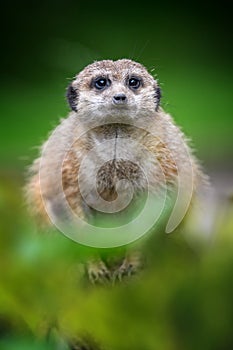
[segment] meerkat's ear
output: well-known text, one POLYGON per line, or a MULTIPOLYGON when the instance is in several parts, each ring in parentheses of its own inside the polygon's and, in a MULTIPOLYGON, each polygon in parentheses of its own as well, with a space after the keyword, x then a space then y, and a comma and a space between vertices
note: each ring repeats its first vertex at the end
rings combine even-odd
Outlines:
POLYGON ((161 90, 159 86, 156 86, 155 89, 155 93, 154 95, 156 106, 155 110, 157 111, 160 103, 161 95, 162 97, 161 92, 161 90))
POLYGON ((77 112, 78 95, 78 94, 77 90, 73 87, 72 82, 68 87, 66 92, 66 96, 69 104, 72 110, 76 112, 77 112))

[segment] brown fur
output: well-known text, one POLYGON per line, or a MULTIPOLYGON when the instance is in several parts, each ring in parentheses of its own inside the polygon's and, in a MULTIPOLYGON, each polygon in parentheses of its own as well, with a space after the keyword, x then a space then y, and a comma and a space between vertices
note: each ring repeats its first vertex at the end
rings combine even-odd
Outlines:
MULTIPOLYGON (((65 196, 70 206, 75 213, 82 218, 86 218, 85 204, 80 191, 78 176, 80 165, 85 155, 98 144, 106 140, 126 138, 130 140, 135 140, 145 147, 160 165, 167 184, 175 187, 178 173, 176 163, 178 159, 184 170, 191 164, 181 144, 188 145, 185 136, 175 124, 170 116, 163 111, 155 94, 158 84, 141 64, 125 59, 116 61, 106 60, 89 65, 77 75, 71 85, 73 90, 76 94, 76 99, 71 102, 77 106, 77 111, 71 113, 68 118, 61 122, 55 141, 49 145, 43 155, 43 162, 42 171, 40 171, 40 157, 31 168, 31 173, 27 187, 27 196, 30 207, 39 220, 48 223, 49 221, 43 201, 49 201, 58 195, 58 188, 55 174, 62 170, 62 183, 65 196), (111 87, 103 91, 97 91, 93 86, 93 79, 99 76, 103 76, 111 79, 112 83, 111 87), (112 96, 119 92, 127 94, 127 108, 117 108, 112 106, 112 96), (126 82, 129 76, 141 76, 141 85, 138 90, 132 91, 127 87, 126 82), (142 129, 145 124, 147 126, 146 131, 142 129), (148 131, 153 130, 153 135, 148 131), (119 133, 119 138, 115 134, 119 133)), ((96 182, 99 194, 107 201, 113 201, 116 197, 115 183, 121 179, 127 179, 132 182, 136 192, 142 192, 145 188, 145 180, 139 166, 130 161, 126 161, 118 158, 104 164, 98 171, 96 182)), ((193 182, 194 188, 193 197, 198 192, 198 188, 205 184, 205 177, 202 173, 199 163, 190 151, 191 162, 194 172, 193 182)), ((161 181, 160 169, 156 169, 152 182, 152 186, 155 191, 159 188, 161 181)), ((88 179, 89 172, 87 168, 87 186, 86 190, 88 193, 88 181, 95 181, 95 179, 88 179)), ((145 158, 139 155, 139 162, 146 162, 145 158)))

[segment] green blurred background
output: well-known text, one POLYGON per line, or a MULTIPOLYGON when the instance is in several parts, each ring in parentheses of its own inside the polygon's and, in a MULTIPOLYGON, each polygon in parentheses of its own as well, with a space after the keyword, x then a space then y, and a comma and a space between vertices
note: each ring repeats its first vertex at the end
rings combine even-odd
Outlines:
POLYGON ((110 58, 114 59, 126 57, 139 61, 149 69, 154 68, 162 87, 164 108, 172 114, 177 122, 192 139, 202 159, 209 162, 233 156, 232 139, 233 122, 232 113, 233 108, 232 87, 232 60, 233 56, 231 15, 229 10, 223 2, 215 4, 211 2, 179 3, 170 1, 162 2, 143 2, 127 1, 123 2, 99 1, 49 1, 35 2, 12 1, 7 5, 2 17, 1 60, 1 115, 0 154, 3 164, 22 168, 24 157, 31 157, 31 150, 35 145, 39 145, 60 117, 66 116, 68 109, 65 99, 65 90, 71 78, 86 65, 98 59, 110 58))
MULTIPOLYGON (((46 309, 51 317, 58 317, 62 328, 72 334, 88 329, 94 336, 112 349, 233 349, 233 343, 231 326, 233 313, 232 296, 233 291, 232 278, 233 259, 232 236, 233 226, 231 201, 227 202, 226 210, 220 205, 218 223, 216 230, 217 240, 209 247, 195 253, 180 237, 157 239, 153 245, 151 273, 145 276, 143 282, 117 288, 114 292, 107 290, 84 289, 78 284, 80 272, 73 279, 73 274, 66 274, 67 266, 86 256, 86 251, 63 237, 57 237, 48 242, 39 241, 33 236, 34 226, 28 217, 24 208, 21 189, 24 183, 25 169, 37 154, 37 148, 60 119, 68 114, 68 108, 65 98, 65 90, 72 77, 89 63, 99 59, 131 58, 142 63, 158 77, 163 93, 162 104, 193 141, 197 154, 212 177, 214 185, 230 197, 232 193, 233 119, 232 115, 233 107, 232 89, 233 69, 232 20, 231 12, 226 3, 201 2, 101 1, 13 1, 2 4, 1 33, 1 61, 0 196, 0 258, 1 268, 0 301, 0 338, 9 334, 10 338, 0 344, 0 349, 32 349, 31 333, 35 334, 46 309)), ((46 344, 33 342, 35 349, 47 349, 46 344)))

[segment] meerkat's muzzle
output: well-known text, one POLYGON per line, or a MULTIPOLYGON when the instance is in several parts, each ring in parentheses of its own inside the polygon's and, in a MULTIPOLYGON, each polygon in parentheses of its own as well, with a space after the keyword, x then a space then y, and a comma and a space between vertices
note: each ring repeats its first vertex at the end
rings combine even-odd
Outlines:
POLYGON ((114 104, 119 105, 125 105, 127 102, 127 96, 123 93, 118 93, 120 94, 116 94, 114 95, 112 100, 114 104))

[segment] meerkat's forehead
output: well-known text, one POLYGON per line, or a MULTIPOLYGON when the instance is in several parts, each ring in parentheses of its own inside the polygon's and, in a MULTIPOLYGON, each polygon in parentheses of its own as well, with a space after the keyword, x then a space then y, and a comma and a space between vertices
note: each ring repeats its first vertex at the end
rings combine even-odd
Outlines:
POLYGON ((97 61, 85 67, 76 77, 77 80, 83 79, 90 78, 94 76, 111 75, 119 79, 123 76, 136 74, 140 75, 146 79, 154 79, 148 72, 144 66, 137 62, 127 59, 120 59, 115 61, 111 60, 107 60, 97 61))

